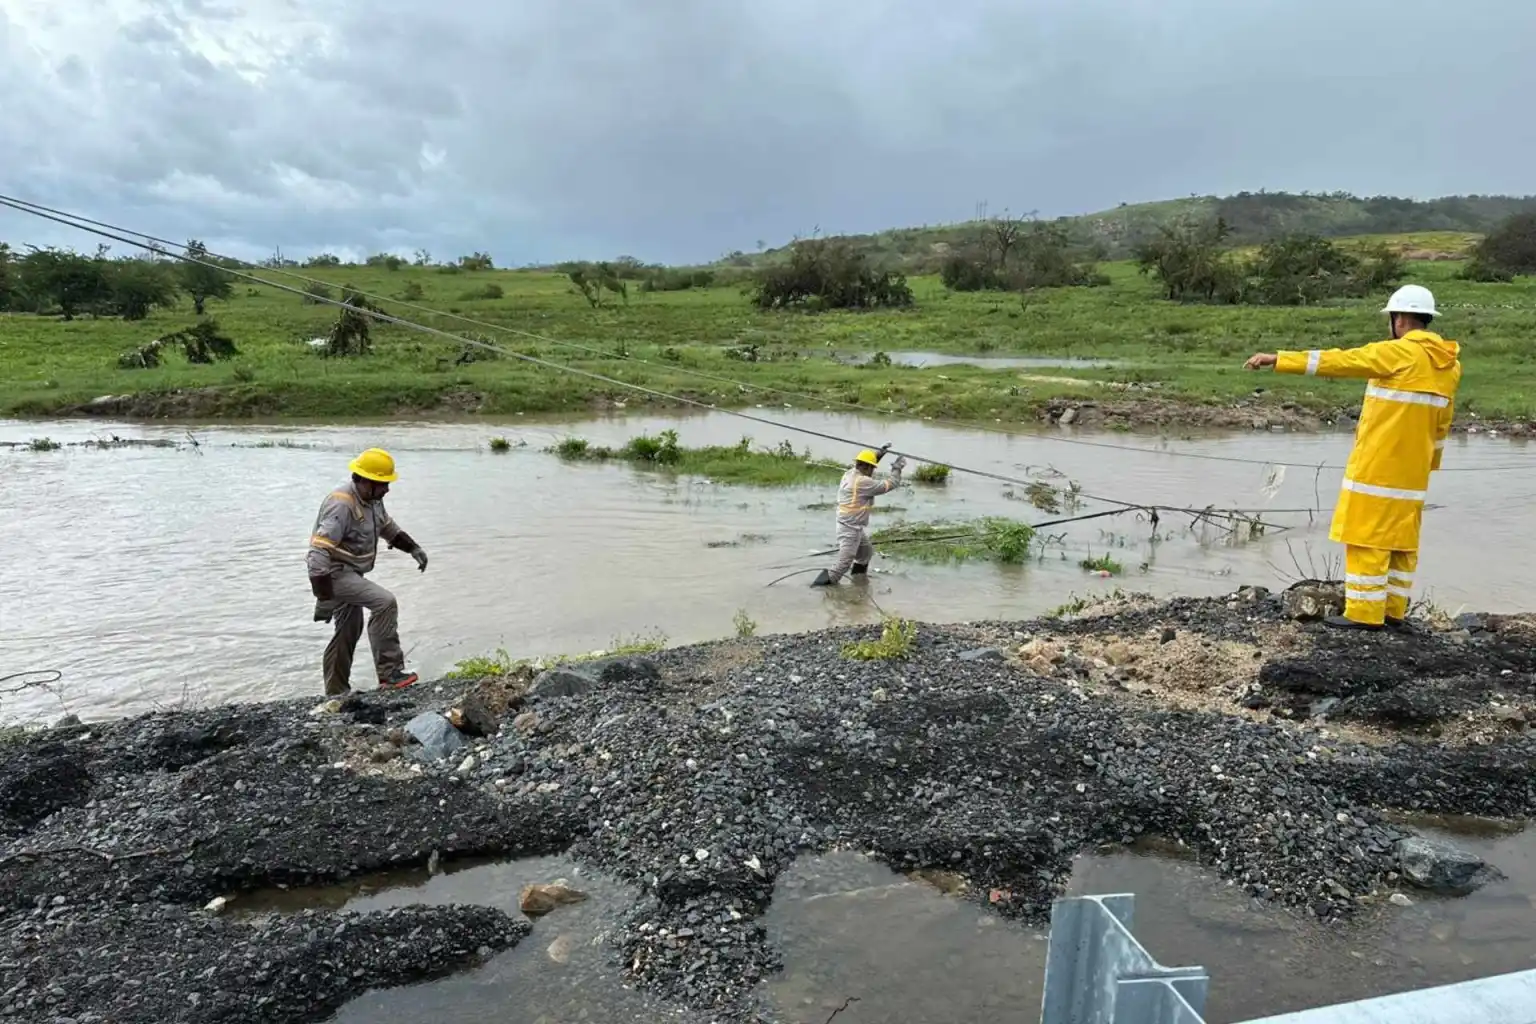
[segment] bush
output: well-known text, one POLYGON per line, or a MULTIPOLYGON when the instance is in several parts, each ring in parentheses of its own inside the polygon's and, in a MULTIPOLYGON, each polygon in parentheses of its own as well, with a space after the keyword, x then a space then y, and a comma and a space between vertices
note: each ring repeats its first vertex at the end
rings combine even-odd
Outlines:
POLYGON ((682 269, 660 268, 643 277, 640 287, 642 292, 670 292, 713 287, 717 275, 713 270, 699 269, 682 269))
POLYGON ((222 333, 215 319, 203 319, 190 328, 162 336, 137 349, 120 356, 116 364, 123 369, 153 368, 161 365, 163 350, 173 347, 180 347, 188 363, 205 365, 232 358, 239 353, 234 341, 222 333))
POLYGON ((458 264, 462 270, 473 272, 494 270, 494 264, 490 253, 476 252, 470 255, 460 257, 458 264))
POLYGON ((424 289, 419 282, 411 281, 405 284, 400 293, 400 299, 404 301, 416 302, 422 300, 425 295, 424 289))
POLYGON ((1514 275, 1536 275, 1536 213, 1525 213, 1513 216, 1506 220, 1485 237, 1473 250, 1473 263, 1485 276, 1476 280, 1511 280, 1514 275))
POLYGON ((625 456, 636 460, 664 465, 673 464, 679 461, 681 454, 678 444, 678 433, 674 430, 664 430, 656 437, 644 435, 630 439, 622 451, 625 456))
POLYGON ((1006 283, 1003 276, 983 253, 976 251, 953 252, 945 258, 940 267, 940 278, 945 287, 953 291, 965 292, 1000 291, 1005 289, 1006 283))
POLYGON ((1486 283, 1511 283, 1516 275, 1511 271, 1499 268, 1488 263, 1480 257, 1474 257, 1463 269, 1458 275, 1463 280, 1486 283))
POLYGON ((1140 273, 1155 277, 1161 284, 1166 298, 1173 301, 1187 302, 1194 301, 1235 303, 1240 300, 1243 288, 1243 270, 1235 262, 1225 244, 1231 232, 1225 221, 1218 218, 1212 221, 1181 220, 1161 226, 1155 236, 1138 247, 1135 254, 1140 273))
POLYGON ((768 269, 761 274, 752 301, 759 309, 844 309, 902 308, 912 306, 913 295, 904 275, 889 271, 874 271, 864 255, 842 240, 828 239, 794 242, 788 263, 768 269))
POLYGON ((170 266, 162 262, 138 259, 118 260, 108 265, 107 278, 110 311, 128 321, 146 320, 153 308, 175 306, 177 299, 177 284, 170 266))
POLYGON ((305 286, 305 294, 302 300, 305 304, 321 304, 326 300, 334 299, 334 288, 322 282, 313 282, 305 286))
POLYGON ((464 301, 481 300, 495 300, 503 298, 504 294, 503 288, 499 284, 489 283, 465 292, 459 298, 464 301))
POLYGON ((1268 305, 1305 305, 1336 298, 1361 297, 1380 291, 1401 279, 1405 271, 1404 261, 1396 252, 1382 245, 1368 251, 1364 257, 1357 257, 1324 238, 1313 235, 1292 235, 1263 245, 1248 267, 1249 282, 1242 295, 1243 302, 1268 305))

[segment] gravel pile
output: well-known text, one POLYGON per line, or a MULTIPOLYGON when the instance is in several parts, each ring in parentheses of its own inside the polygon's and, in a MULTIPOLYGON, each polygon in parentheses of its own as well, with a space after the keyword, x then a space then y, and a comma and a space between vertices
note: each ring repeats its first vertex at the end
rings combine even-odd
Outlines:
MULTIPOLYGON (((78 727, 0 753, 0 893, 14 910, 0 921, 0 993, 17 984, 14 962, 41 963, 31 931, 56 895, 131 949, 154 947, 167 978, 189 978, 230 961, 214 941, 154 940, 156 915, 170 915, 189 936, 220 925, 193 908, 210 898, 279 883, 326 880, 442 857, 567 851, 636 885, 643 895, 620 912, 612 967, 645 988, 726 1020, 770 1019, 753 989, 779 962, 759 923, 778 876, 800 853, 846 848, 870 851, 898 870, 937 868, 967 876, 973 896, 1001 913, 1043 920, 1078 851, 1151 834, 1189 843, 1209 866, 1256 896, 1332 922, 1396 886, 1401 829, 1385 822, 1378 808, 1522 815, 1536 807, 1528 766, 1536 744, 1512 726, 1493 745, 1457 747, 1422 740, 1372 746, 1343 740, 1291 705, 1241 715, 1162 708, 1146 696, 1033 671, 1013 653, 1034 634, 1180 636, 1260 645, 1284 619, 1279 600, 1250 592, 1242 601, 1175 601, 1072 622, 922 627, 913 657, 896 663, 845 660, 841 646, 869 629, 710 645, 585 667, 495 697, 501 730, 438 762, 389 749, 416 714, 465 702, 462 684, 354 701, 316 716, 308 703, 153 716, 94 730, 78 727)), ((1387 637, 1340 636, 1310 626, 1272 660, 1256 645, 1259 706, 1307 670, 1338 681, 1338 700, 1431 686, 1448 709, 1532 690, 1531 665, 1513 628, 1387 637)), ((49 977, 28 977, 28 999, 61 987, 70 1011, 120 1019, 92 988, 70 995, 77 961, 106 939, 58 937, 49 977)), ((210 984, 171 981, 181 1020, 216 1020, 210 984)), ((329 923, 292 931, 271 923, 268 958, 287 954, 329 923)), ((442 949, 460 947, 453 930, 507 925, 466 916, 442 922, 442 949)), ((314 971, 293 986, 313 985, 315 1006, 343 991, 314 971)), ((1226 686, 1227 679, 1188 679, 1185 690, 1226 686)), ((361 964, 357 987, 388 983, 361 964)))

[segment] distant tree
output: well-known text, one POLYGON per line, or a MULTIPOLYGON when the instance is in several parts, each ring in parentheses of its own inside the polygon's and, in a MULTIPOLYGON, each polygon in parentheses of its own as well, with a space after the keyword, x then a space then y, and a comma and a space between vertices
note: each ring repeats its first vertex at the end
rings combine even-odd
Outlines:
POLYGON ((912 292, 903 273, 879 271, 870 266, 865 255, 841 239, 809 239, 792 244, 788 263, 769 268, 761 273, 751 301, 761 309, 862 309, 907 307, 913 304, 912 292))
POLYGON ((0 312, 10 311, 14 308, 19 292, 14 264, 15 256, 8 244, 0 242, 0 312))
POLYGON ((384 269, 390 271, 397 271, 406 263, 402 257, 388 253, 376 253, 366 258, 366 266, 384 269))
POLYGON ((304 262, 303 266, 307 268, 332 267, 336 267, 341 265, 341 261, 339 257, 328 252, 322 252, 312 256, 304 262))
POLYGON ((158 260, 126 259, 110 262, 105 269, 110 311, 126 320, 134 321, 146 319, 154 308, 172 307, 176 304, 178 292, 175 272, 171 266, 158 260))
POLYGON ((71 320, 80 312, 95 308, 109 296, 103 259, 88 257, 72 251, 34 247, 18 263, 21 288, 39 311, 48 308, 57 308, 66 321, 71 320))
POLYGON ((432 265, 432 258, 430 252, 424 248, 420 248, 415 251, 413 257, 413 265, 419 267, 426 267, 432 265))
POLYGON ((558 269, 565 274, 577 291, 595 309, 602 305, 605 293, 618 295, 627 306, 628 292, 627 282, 621 278, 613 264, 606 262, 570 262, 561 265, 558 269))
POLYGON ((484 252, 476 252, 470 255, 460 257, 458 264, 463 271, 487 271, 495 269, 491 254, 484 252))
MULTIPOLYGON (((229 300, 233 291, 233 278, 214 261, 203 242, 197 239, 189 239, 185 246, 187 256, 196 262, 182 262, 179 269, 180 285, 193 300, 194 312, 199 316, 205 315, 205 303, 210 299, 229 300)), ((282 260, 279 253, 277 259, 282 260)))
POLYGON ((1508 218, 1486 236, 1473 250, 1473 264, 1488 269, 1490 277, 1522 275, 1536 275, 1536 213, 1522 213, 1508 218))
POLYGON ((1235 303, 1241 299, 1243 273, 1226 244, 1231 228, 1219 217, 1208 221, 1182 219, 1159 227, 1155 235, 1137 248, 1136 259, 1140 272, 1154 277, 1161 283, 1166 299, 1184 302, 1197 301, 1235 303))

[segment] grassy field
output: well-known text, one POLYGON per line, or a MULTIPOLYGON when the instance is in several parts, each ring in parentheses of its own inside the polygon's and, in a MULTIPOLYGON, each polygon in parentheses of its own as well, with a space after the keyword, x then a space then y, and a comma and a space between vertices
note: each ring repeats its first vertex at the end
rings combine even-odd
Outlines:
MULTIPOLYGON (((473 327, 386 301, 385 309, 451 331, 469 331, 509 349, 653 389, 722 405, 854 406, 951 420, 1033 421, 1042 406, 1062 397, 1162 412, 1144 422, 1226 422, 1201 416, 1232 407, 1328 411, 1358 403, 1359 384, 1246 373, 1240 364, 1252 351, 1356 345, 1384 335, 1379 298, 1328 308, 1201 307, 1170 304, 1128 263, 1110 263, 1108 288, 1042 291, 1023 306, 1016 295, 947 293, 935 278, 915 280, 916 308, 909 311, 812 315, 756 312, 736 287, 632 296, 628 305, 591 309, 559 275, 524 270, 447 274, 429 269, 330 268, 305 273, 389 297, 417 283, 425 304, 525 333, 473 327), (851 366, 846 358, 878 351, 1102 359, 1117 365, 1094 369, 851 366), (463 298, 493 282, 505 292, 500 299, 463 298), (699 374, 798 394, 767 393, 699 374)), ((304 303, 296 296, 241 283, 231 301, 208 306, 242 354, 229 362, 195 366, 172 353, 158 369, 118 369, 118 355, 195 321, 189 303, 139 322, 0 315, 0 414, 40 416, 69 410, 101 395, 140 395, 129 413, 193 418, 352 419, 398 416, 512 415, 668 405, 661 399, 506 356, 460 364, 461 344, 391 325, 375 328, 375 355, 343 360, 322 358, 305 343, 334 322, 335 308, 304 303)), ((1536 280, 1481 285, 1455 280, 1458 262, 1412 263, 1411 279, 1431 285, 1446 310, 1442 328, 1466 347, 1460 410, 1491 418, 1536 418, 1536 280)))

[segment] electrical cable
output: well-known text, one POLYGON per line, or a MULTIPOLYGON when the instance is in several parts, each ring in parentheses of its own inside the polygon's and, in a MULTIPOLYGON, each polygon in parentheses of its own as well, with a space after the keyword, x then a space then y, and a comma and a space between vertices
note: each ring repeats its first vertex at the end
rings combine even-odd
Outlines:
MULTIPOLYGON (((737 388, 796 398, 812 404, 841 407, 865 416, 874 414, 902 418, 906 415, 894 410, 873 408, 833 398, 743 381, 682 366, 664 365, 625 353, 614 353, 592 346, 466 316, 420 304, 351 288, 355 295, 474 326, 623 361, 629 361, 737 388)), ((1210 461, 1267 466, 1280 465, 1296 468, 1343 469, 1344 464, 1294 462, 1168 450, 1013 430, 978 422, 931 418, 922 422, 960 429, 1102 449, 1210 461)), ((163 255, 182 258, 164 247, 187 249, 184 245, 160 237, 2 194, 0 201, 14 209, 51 219, 68 218, 76 228, 87 225, 142 238, 153 245, 122 239, 117 239, 163 255)), ((330 284, 284 267, 265 267, 205 249, 207 257, 312 284, 330 284)), ((1440 472, 1479 472, 1526 469, 1526 464, 1490 467, 1446 467, 1440 472)))

